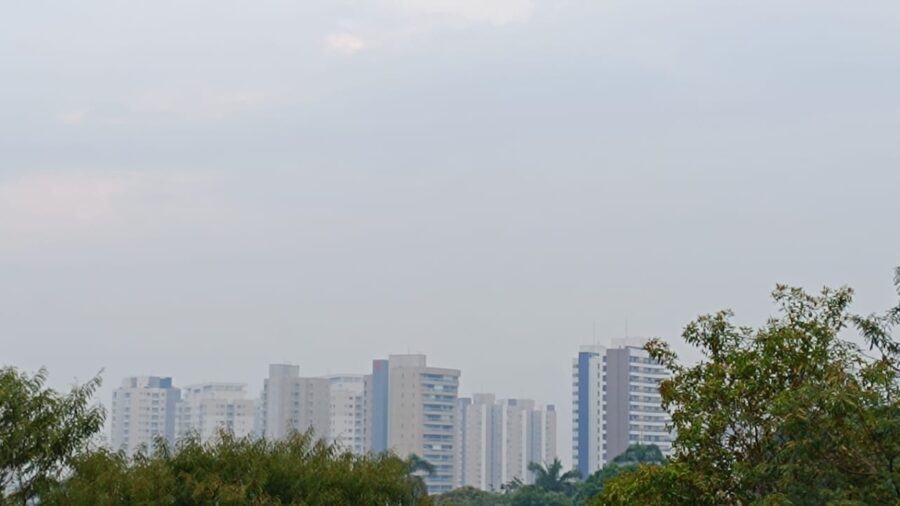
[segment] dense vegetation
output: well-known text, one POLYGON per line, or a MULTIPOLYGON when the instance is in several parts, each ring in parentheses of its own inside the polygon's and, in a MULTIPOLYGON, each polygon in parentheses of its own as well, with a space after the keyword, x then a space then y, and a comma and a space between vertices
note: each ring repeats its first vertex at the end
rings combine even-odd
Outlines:
POLYGON ((202 444, 193 438, 180 443, 177 451, 168 452, 164 443, 153 456, 141 455, 130 461, 120 454, 101 450, 81 457, 73 463, 74 476, 43 496, 45 503, 52 505, 87 505, 154 504, 186 505, 197 504, 236 505, 254 504, 259 505, 291 504, 316 505, 413 505, 427 499, 422 482, 410 473, 409 463, 392 455, 366 457, 356 456, 314 439, 308 434, 296 434, 286 440, 274 442, 258 439, 237 439, 224 434, 214 443, 202 444))
MULTIPOLYGON (((558 462, 530 466, 535 484, 511 483, 499 494, 467 488, 427 498, 421 476, 429 472, 429 464, 413 456, 405 460, 392 455, 355 456, 301 433, 282 441, 239 439, 223 433, 213 444, 187 439, 173 449, 159 443, 152 454, 140 453, 133 458, 90 446, 90 441, 103 424, 103 410, 90 403, 100 379, 95 379, 63 396, 45 387, 46 372, 30 376, 9 368, 0 369, 0 504, 95 505, 226 504, 535 506, 618 505, 837 505, 900 504, 900 345, 891 334, 900 323, 900 305, 882 314, 862 316, 851 312, 852 291, 846 288, 813 294, 780 285, 773 294, 781 312, 758 330, 734 325, 730 311, 704 316, 687 326, 682 337, 704 353, 701 362, 685 367, 665 343, 653 340, 647 350, 675 373, 659 389, 677 432, 674 457, 666 461, 654 446, 633 446, 603 469, 581 480, 558 462)), ((900 294, 900 269, 895 280, 900 294)))
POLYGON ((98 377, 81 386, 74 387, 68 395, 62 395, 45 387, 47 375, 44 369, 32 376, 17 371, 11 368, 1 368, 0 373, 0 503, 27 504, 41 492, 60 480, 74 460, 88 450, 91 439, 103 426, 104 413, 101 407, 91 407, 90 399, 101 383, 98 377))
POLYGON ((491 493, 468 487, 458 489, 434 498, 437 505, 452 506, 582 506, 590 503, 591 499, 598 495, 607 481, 621 473, 635 470, 641 465, 661 465, 665 459, 656 445, 632 445, 623 453, 602 469, 581 481, 576 471, 563 472, 561 463, 558 459, 546 465, 531 464, 529 468, 534 476, 533 485, 526 485, 518 481, 506 485, 503 493, 491 493))
MULTIPOLYGON (((652 355, 674 371, 674 377, 660 386, 664 405, 672 414, 677 435, 673 459, 665 466, 645 467, 609 480, 595 504, 624 505, 875 505, 900 504, 900 345, 891 335, 900 322, 900 305, 880 315, 861 316, 850 312, 851 289, 825 290, 814 296, 799 289, 779 286, 773 294, 781 312, 759 330, 734 325, 730 311, 702 317, 685 328, 684 339, 704 352, 702 362, 690 367, 682 366, 667 345, 658 340, 647 346, 652 355)), ((900 295, 900 268, 894 280, 900 295)))

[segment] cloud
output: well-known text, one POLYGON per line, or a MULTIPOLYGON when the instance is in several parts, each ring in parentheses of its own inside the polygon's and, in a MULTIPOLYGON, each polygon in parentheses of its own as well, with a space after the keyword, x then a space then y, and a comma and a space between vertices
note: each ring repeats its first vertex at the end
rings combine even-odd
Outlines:
POLYGON ((527 21, 532 15, 534 8, 532 0, 392 0, 391 3, 396 7, 411 13, 458 18, 474 22, 484 22, 499 26, 527 21))
POLYGON ((70 111, 59 114, 56 118, 58 122, 65 125, 74 126, 79 125, 83 123, 87 117, 87 112, 82 110, 73 110, 75 111, 70 111))
POLYGON ((348 33, 332 33, 327 38, 327 44, 330 49, 339 53, 347 55, 351 55, 360 51, 366 49, 367 45, 365 41, 359 37, 348 33))
POLYGON ((26 173, 0 178, 0 250, 26 238, 56 238, 66 236, 78 236, 82 233, 163 220, 169 223, 185 223, 209 216, 208 199, 202 198, 214 180, 206 173, 167 171, 88 170, 63 170, 26 173))
POLYGON ((148 116, 169 117, 185 120, 218 120, 233 115, 254 112, 270 107, 275 103, 275 98, 271 93, 257 90, 245 91, 233 90, 235 91, 215 91, 179 92, 173 93, 162 91, 145 92, 136 96, 129 101, 126 107, 129 113, 148 116))

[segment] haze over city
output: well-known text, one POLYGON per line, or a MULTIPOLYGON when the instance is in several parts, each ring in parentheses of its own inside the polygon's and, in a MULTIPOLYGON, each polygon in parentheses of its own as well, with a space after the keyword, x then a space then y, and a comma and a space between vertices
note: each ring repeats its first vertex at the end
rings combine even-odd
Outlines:
POLYGON ((900 83, 900 6, 897 2, 765 1, 727 5, 706 1, 424 0, 313 2, 160 1, 142 4, 89 0, 67 4, 21 2, 7 6, 0 20, 0 337, 3 362, 31 372, 45 365, 57 389, 104 371, 99 400, 107 404, 120 379, 134 375, 171 375, 180 386, 203 381, 245 381, 256 396, 270 363, 292 362, 304 376, 371 372, 373 358, 422 352, 433 365, 461 369, 461 393, 487 392, 557 405, 559 457, 570 462, 572 360, 580 346, 631 336, 666 338, 689 361, 697 355, 678 339, 684 325, 701 314, 732 307, 739 321, 757 325, 774 311, 767 295, 777 284, 853 286, 860 314, 881 310, 897 301, 889 276, 898 262, 900 83))

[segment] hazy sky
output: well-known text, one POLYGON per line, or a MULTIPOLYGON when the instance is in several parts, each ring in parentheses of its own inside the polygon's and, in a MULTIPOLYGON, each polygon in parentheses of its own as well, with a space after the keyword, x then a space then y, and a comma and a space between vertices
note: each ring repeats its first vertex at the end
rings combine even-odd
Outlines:
POLYGON ((570 361, 579 345, 625 335, 675 337, 695 315, 730 306, 741 322, 758 325, 774 310, 767 297, 775 283, 854 285, 860 311, 880 310, 895 302, 890 270, 900 263, 900 5, 897 1, 757 0, 750 2, 675 0, 470 0, 48 1, 32 0, 5 4, 0 23, 0 362, 32 370, 47 365, 55 387, 104 371, 103 402, 124 375, 172 375, 182 385, 204 380, 245 380, 256 393, 270 361, 293 361, 305 375, 368 371, 371 359, 393 353, 424 352, 434 365, 463 369, 462 392, 487 391, 559 404, 561 454, 569 463, 570 361))

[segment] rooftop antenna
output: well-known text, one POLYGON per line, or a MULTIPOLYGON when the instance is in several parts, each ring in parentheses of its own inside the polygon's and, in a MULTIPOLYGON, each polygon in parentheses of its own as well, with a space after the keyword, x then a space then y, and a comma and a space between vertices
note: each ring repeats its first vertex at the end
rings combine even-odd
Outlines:
POLYGON ((596 320, 593 321, 592 335, 593 345, 596 346, 598 345, 597 334, 597 327, 596 320))
POLYGON ((626 339, 629 338, 628 318, 626 316, 625 321, 625 335, 626 339))

